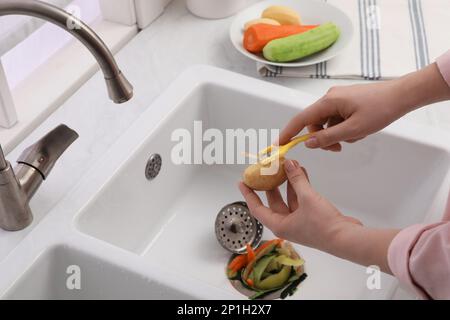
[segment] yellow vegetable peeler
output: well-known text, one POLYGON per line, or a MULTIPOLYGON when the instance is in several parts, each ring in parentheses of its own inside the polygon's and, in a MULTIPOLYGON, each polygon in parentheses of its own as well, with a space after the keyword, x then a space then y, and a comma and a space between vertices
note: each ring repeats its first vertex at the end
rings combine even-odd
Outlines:
POLYGON ((305 142, 311 138, 312 134, 307 134, 295 138, 293 139, 288 143, 282 146, 277 147, 272 145, 265 149, 261 151, 258 155, 260 157, 268 154, 272 152, 271 151, 275 149, 277 151, 273 154, 272 154, 266 158, 262 159, 260 163, 263 165, 267 165, 276 160, 277 159, 282 158, 287 154, 289 150, 300 143, 305 142))

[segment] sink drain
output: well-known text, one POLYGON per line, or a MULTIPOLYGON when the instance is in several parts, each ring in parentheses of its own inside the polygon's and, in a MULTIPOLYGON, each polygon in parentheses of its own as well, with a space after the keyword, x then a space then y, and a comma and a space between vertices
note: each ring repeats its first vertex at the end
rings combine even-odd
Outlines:
POLYGON ((223 207, 217 216, 215 223, 215 231, 217 239, 224 248, 233 253, 242 254, 246 252, 246 245, 249 244, 255 249, 261 241, 263 230, 263 225, 251 215, 247 205, 245 202, 236 202, 223 207))
POLYGON ((152 154, 147 162, 145 170, 145 175, 148 180, 152 180, 157 177, 161 169, 162 165, 162 159, 160 155, 158 154, 152 154))

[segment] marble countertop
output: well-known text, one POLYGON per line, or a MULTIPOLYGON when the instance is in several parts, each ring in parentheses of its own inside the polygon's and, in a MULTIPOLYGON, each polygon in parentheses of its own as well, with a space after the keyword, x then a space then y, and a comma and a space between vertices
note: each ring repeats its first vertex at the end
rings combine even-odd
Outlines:
MULTIPOLYGON (((135 87, 135 97, 129 102, 123 105, 115 105, 108 100, 102 75, 98 73, 92 78, 13 151, 7 157, 13 164, 22 150, 62 122, 80 133, 80 138, 62 157, 47 180, 36 194, 31 203, 35 217, 34 226, 75 186, 84 172, 93 165, 127 128, 151 105, 154 100, 181 72, 192 65, 201 64, 212 65, 250 76, 259 78, 255 64, 239 53, 233 48, 228 37, 228 28, 233 18, 218 20, 203 20, 193 16, 186 9, 183 1, 173 1, 162 16, 149 27, 141 32, 123 49, 116 56, 120 67, 135 87)), ((268 78, 264 80, 288 87, 308 92, 319 96, 323 94, 332 86, 353 83, 357 81, 317 79, 268 78)), ((442 128, 450 131, 450 104, 442 103, 435 107, 417 111, 407 116, 409 120, 442 128)), ((30 227, 23 231, 12 233, 0 231, 0 262, 34 227, 30 227)))

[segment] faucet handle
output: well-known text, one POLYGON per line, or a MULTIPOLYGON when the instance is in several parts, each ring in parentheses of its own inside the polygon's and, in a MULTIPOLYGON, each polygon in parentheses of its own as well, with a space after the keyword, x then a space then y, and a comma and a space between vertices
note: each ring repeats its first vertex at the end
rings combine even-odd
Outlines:
POLYGON ((24 164, 32 167, 38 171, 42 176, 44 180, 46 179, 56 162, 65 151, 79 136, 76 132, 67 126, 62 124, 54 129, 34 144, 24 150, 17 161, 20 164, 24 164))

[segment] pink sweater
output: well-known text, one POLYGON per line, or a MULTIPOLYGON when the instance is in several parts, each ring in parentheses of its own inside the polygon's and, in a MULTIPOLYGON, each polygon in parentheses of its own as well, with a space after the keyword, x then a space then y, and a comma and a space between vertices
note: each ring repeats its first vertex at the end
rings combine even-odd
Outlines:
MULTIPOLYGON (((420 224, 409 227, 403 230, 395 237, 390 246, 388 254, 388 259, 389 265, 394 275, 405 285, 410 288, 420 297, 426 299, 450 299, 450 195, 442 222, 430 225, 420 224)), ((450 87, 450 50, 447 53, 437 59, 437 63, 443 77, 450 87)))

